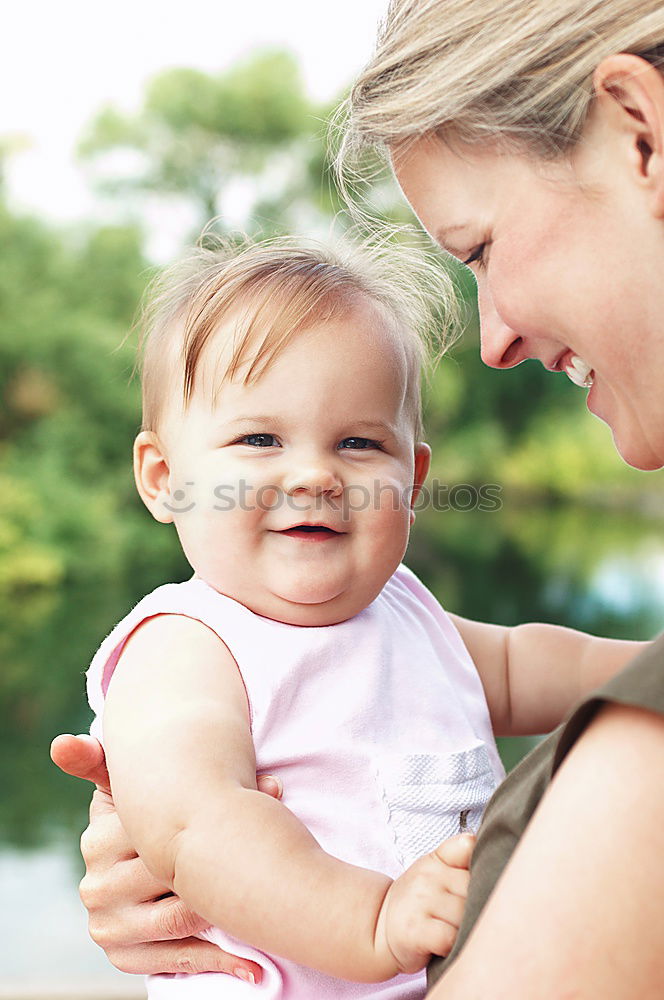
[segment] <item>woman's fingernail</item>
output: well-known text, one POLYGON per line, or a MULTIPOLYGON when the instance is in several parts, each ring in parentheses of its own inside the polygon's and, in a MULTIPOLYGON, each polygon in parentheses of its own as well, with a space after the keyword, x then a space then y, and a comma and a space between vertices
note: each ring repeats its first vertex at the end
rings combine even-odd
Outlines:
POLYGON ((254 974, 250 970, 243 968, 238 968, 234 970, 234 976, 252 985, 256 985, 256 980, 254 974))

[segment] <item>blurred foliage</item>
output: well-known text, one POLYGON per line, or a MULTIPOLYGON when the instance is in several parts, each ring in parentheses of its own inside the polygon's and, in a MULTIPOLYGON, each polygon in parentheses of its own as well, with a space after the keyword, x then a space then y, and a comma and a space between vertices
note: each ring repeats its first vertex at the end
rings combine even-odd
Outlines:
POLYGON ((149 192, 186 199, 193 205, 200 228, 222 210, 224 196, 235 181, 250 182, 255 216, 266 231, 283 229, 288 215, 292 225, 304 209, 328 215, 332 202, 328 181, 322 176, 325 156, 325 120, 330 109, 317 107, 306 95, 295 58, 283 51, 262 51, 217 76, 186 68, 169 69, 159 74, 148 84, 140 111, 130 116, 110 107, 103 109, 91 124, 78 149, 83 160, 94 161, 100 170, 110 160, 111 172, 100 173, 98 187, 112 195, 149 192), (121 176, 117 176, 118 153, 135 155, 121 176))
POLYGON ((81 823, 80 806, 90 793, 82 784, 57 778, 47 756, 48 743, 58 731, 88 727, 88 713, 83 696, 83 672, 92 652, 122 606, 133 603, 137 579, 150 588, 167 575, 182 574, 182 559, 170 534, 144 532, 147 519, 134 493, 129 459, 131 442, 140 420, 138 386, 130 381, 134 348, 124 341, 150 269, 142 254, 140 232, 126 227, 107 227, 72 233, 55 232, 36 220, 13 215, 6 204, 0 204, 0 242, 9 249, 0 262, 0 646, 0 760, 0 837, 19 844, 38 843, 54 820, 81 823))
MULTIPOLYGON (((131 378, 134 348, 130 333, 140 295, 153 269, 144 252, 146 233, 132 224, 81 227, 64 232, 14 212, 0 193, 0 352, 0 728, 1 762, 0 838, 17 843, 37 842, 52 824, 82 823, 88 788, 56 774, 47 759, 48 741, 59 732, 88 726, 82 674, 101 637, 139 596, 166 579, 183 579, 188 572, 172 531, 152 522, 136 497, 131 475, 131 442, 140 422, 138 385, 131 378)), ((661 474, 640 474, 618 462, 607 429, 586 412, 582 391, 533 363, 496 375, 479 360, 474 279, 459 266, 454 273, 469 317, 466 332, 433 374, 427 392, 426 422, 434 453, 431 480, 443 486, 497 484, 502 507, 492 512, 426 509, 418 515, 408 561, 450 609, 489 621, 558 620, 609 634, 645 636, 656 630, 657 574, 646 560, 641 578, 628 568, 643 561, 644 538, 653 553, 659 521, 634 519, 634 509, 660 517, 661 474), (625 580, 635 599, 627 599, 615 579, 625 580)), ((250 232, 327 231, 343 206, 328 165, 325 120, 332 108, 317 108, 306 95, 294 60, 283 52, 261 53, 216 76, 182 68, 161 73, 149 84, 136 116, 106 109, 95 119, 81 143, 81 154, 106 170, 105 189, 120 207, 146 191, 185 200, 201 224, 219 211, 234 183, 249 183, 245 229, 250 232), (132 153, 131 170, 113 170, 114 157, 122 150, 132 153)), ((387 173, 381 175, 372 208, 399 225, 411 219, 387 173)), ((18 143, 0 141, 0 164, 18 143)))

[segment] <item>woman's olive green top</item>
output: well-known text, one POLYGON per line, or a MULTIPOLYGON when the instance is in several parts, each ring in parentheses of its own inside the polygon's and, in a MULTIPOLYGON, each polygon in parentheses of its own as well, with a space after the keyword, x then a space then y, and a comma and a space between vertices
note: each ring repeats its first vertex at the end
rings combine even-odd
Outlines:
POLYGON ((619 674, 579 705, 567 721, 536 747, 509 775, 493 796, 486 809, 473 856, 469 893, 463 920, 455 946, 448 959, 434 958, 428 967, 429 988, 439 979, 445 968, 459 953, 560 764, 602 706, 608 702, 615 702, 664 714, 664 634, 636 658, 619 674))

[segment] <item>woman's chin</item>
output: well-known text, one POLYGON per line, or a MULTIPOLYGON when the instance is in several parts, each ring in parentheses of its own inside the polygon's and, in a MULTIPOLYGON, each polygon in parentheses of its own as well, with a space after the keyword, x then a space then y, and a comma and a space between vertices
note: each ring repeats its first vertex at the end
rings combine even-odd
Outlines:
MULTIPOLYGON (((648 434, 638 411, 632 406, 626 405, 616 396, 608 396, 608 401, 599 394, 595 383, 588 394, 587 405, 590 412, 609 427, 612 434, 615 449, 626 464, 643 471, 652 471, 664 467, 664 439, 660 441, 652 441, 652 435, 648 434)), ((659 421, 655 420, 652 425, 656 427, 659 421)))
POLYGON ((615 447, 624 462, 634 468, 644 471, 653 471, 664 467, 664 448, 658 454, 647 441, 636 439, 627 435, 622 435, 612 428, 613 439, 615 447))

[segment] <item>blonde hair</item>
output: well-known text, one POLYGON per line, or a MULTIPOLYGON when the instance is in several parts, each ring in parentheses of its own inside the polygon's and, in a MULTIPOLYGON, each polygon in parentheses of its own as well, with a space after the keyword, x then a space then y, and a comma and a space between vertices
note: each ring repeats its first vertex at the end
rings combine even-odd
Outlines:
POLYGON ((592 75, 602 58, 618 52, 631 52, 658 66, 664 62, 664 6, 660 0, 392 0, 379 36, 375 55, 354 85, 346 109, 346 133, 339 159, 340 168, 353 163, 357 149, 367 145, 384 146, 430 134, 472 143, 496 139, 525 148, 542 157, 553 158, 571 149, 581 136, 593 96, 592 75))
POLYGON ((379 245, 340 243, 335 249, 295 238, 282 238, 266 241, 218 242, 214 249, 198 247, 158 276, 146 293, 140 342, 142 360, 143 430, 156 430, 170 392, 179 392, 185 408, 191 398, 201 357, 227 319, 226 334, 232 338, 230 361, 221 379, 239 377, 240 368, 244 385, 261 377, 292 338, 310 324, 325 322, 350 311, 363 298, 376 303, 393 323, 404 346, 408 364, 408 399, 415 415, 416 435, 421 435, 420 373, 426 359, 432 361, 443 352, 454 321, 455 307, 452 283, 425 251, 384 241, 379 245))

